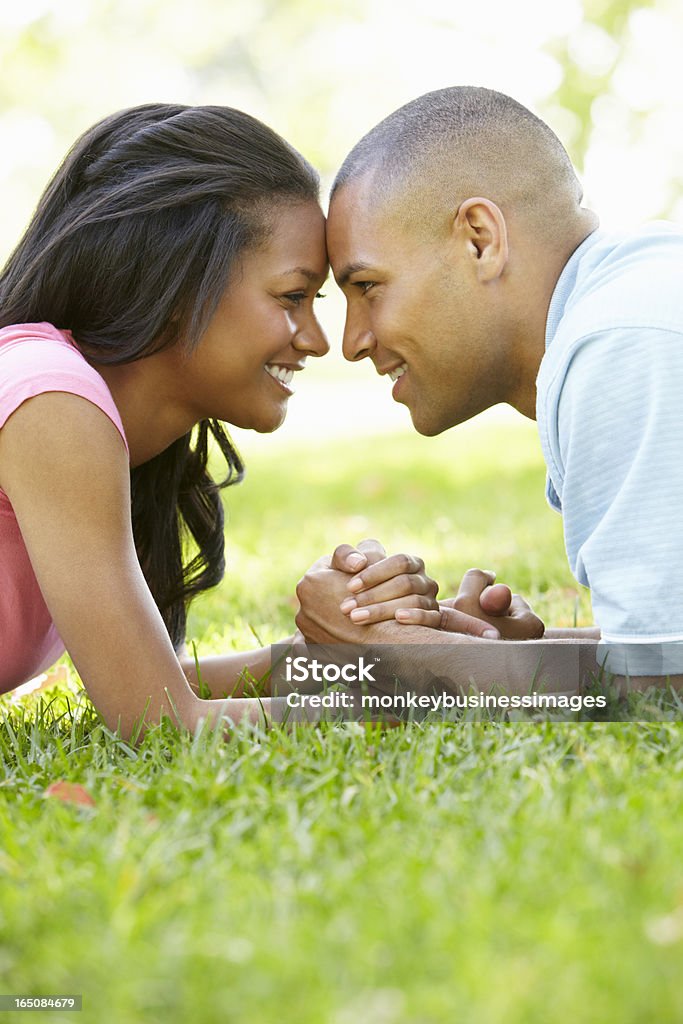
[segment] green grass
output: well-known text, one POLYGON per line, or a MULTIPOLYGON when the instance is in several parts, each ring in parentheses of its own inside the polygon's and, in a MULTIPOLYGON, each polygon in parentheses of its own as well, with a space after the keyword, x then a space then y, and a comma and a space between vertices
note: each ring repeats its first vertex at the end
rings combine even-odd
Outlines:
MULTIPOLYGON (((682 827, 677 812, 683 767, 683 738, 677 722, 574 723, 477 721, 380 731, 355 724, 264 733, 239 730, 227 744, 217 735, 179 736, 166 723, 134 750, 104 729, 72 680, 63 689, 5 704, 0 714, 0 993, 84 993, 84 1019, 106 1024, 185 1021, 296 1024, 551 1024, 678 1022, 683 1018, 683 992, 679 981, 683 927, 682 827), (95 800, 93 809, 44 798, 45 788, 58 777, 83 784, 95 800)), ((591 609, 566 570, 559 519, 542 505, 543 469, 529 432, 521 426, 499 433, 470 431, 434 440, 391 438, 369 442, 366 461, 359 441, 321 445, 302 454, 253 445, 248 482, 228 494, 229 577, 222 588, 196 603, 189 628, 204 653, 252 642, 252 629, 269 641, 291 628, 293 585, 309 561, 339 541, 374 533, 391 546, 417 551, 448 588, 471 563, 495 568, 555 624, 589 623, 591 609)), ((45 1013, 40 1020, 65 1020, 65 1015, 45 1013)))

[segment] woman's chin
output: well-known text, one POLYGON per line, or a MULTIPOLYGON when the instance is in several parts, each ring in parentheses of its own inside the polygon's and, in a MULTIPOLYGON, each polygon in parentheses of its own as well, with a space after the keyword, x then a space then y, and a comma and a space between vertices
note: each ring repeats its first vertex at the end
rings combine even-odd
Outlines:
POLYGON ((239 429, 250 430, 264 434, 271 433, 281 427, 285 420, 287 412, 287 401, 276 406, 270 405, 257 411, 253 409, 241 415, 237 415, 234 409, 232 415, 215 417, 239 429))
POLYGON ((285 405, 277 416, 264 417, 259 423, 252 428, 259 433, 266 434, 274 432, 282 426, 286 418, 287 409, 285 405))

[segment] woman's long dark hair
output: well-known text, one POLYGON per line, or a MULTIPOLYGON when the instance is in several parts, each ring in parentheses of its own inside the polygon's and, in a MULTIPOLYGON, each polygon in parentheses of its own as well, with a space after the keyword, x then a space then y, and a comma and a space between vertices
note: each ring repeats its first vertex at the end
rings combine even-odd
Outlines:
MULTIPOLYGON (((228 107, 149 104, 121 111, 96 124, 77 141, 50 182, 25 233, 0 276, 0 326, 45 321, 72 332, 76 344, 93 364, 120 364, 140 359, 175 343, 194 350, 227 285, 235 259, 266 236, 273 207, 283 202, 318 201, 318 176, 311 166, 277 134, 251 116, 228 107)), ((184 642, 187 605, 195 595, 221 581, 225 570, 223 509, 219 490, 243 478, 242 462, 219 420, 204 420, 192 431, 131 473, 133 535, 140 564, 176 649, 184 642), (228 475, 217 484, 207 472, 210 433, 227 461, 228 475), (192 537, 197 550, 191 558, 184 542, 192 537)))

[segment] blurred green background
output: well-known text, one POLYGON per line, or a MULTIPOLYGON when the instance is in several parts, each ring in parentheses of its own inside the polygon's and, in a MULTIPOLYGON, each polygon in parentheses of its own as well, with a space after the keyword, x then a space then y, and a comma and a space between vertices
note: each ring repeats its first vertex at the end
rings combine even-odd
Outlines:
MULTIPOLYGON (((336 168, 357 139, 391 110, 423 92, 452 84, 478 84, 506 91, 544 117, 564 141, 585 184, 588 203, 599 212, 604 225, 619 225, 661 216, 683 219, 680 54, 683 50, 683 7, 675 0, 556 0, 550 4, 532 0, 490 0, 482 7, 457 0, 330 0, 323 4, 303 0, 149 0, 2 0, 0 7, 0 114, 2 213, 0 220, 0 258, 7 255, 25 224, 46 181, 75 137, 95 120, 121 107, 154 100, 239 106, 266 121, 302 151, 322 172, 324 196, 336 168)), ((350 368, 338 356, 344 305, 333 284, 319 307, 333 346, 331 357, 310 368, 291 407, 289 419, 277 436, 280 443, 315 436, 360 434, 411 429, 406 409, 396 406, 369 364, 350 368)), ((239 440, 247 453, 275 440, 249 437, 239 440)))

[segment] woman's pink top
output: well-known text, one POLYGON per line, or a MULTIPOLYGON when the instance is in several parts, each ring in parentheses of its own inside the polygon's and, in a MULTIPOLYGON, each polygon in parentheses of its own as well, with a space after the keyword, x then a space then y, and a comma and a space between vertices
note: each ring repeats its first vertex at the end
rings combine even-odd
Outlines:
MULTIPOLYGON (((5 492, 0 489, 0 693, 8 691, 43 671, 57 660, 65 650, 52 620, 33 570, 13 509, 5 492)), ((0 330, 0 429, 15 410, 28 399, 45 392, 68 392, 85 398, 102 410, 117 427, 128 449, 121 419, 105 381, 89 364, 74 344, 71 334, 46 323, 14 325, 0 330)))

